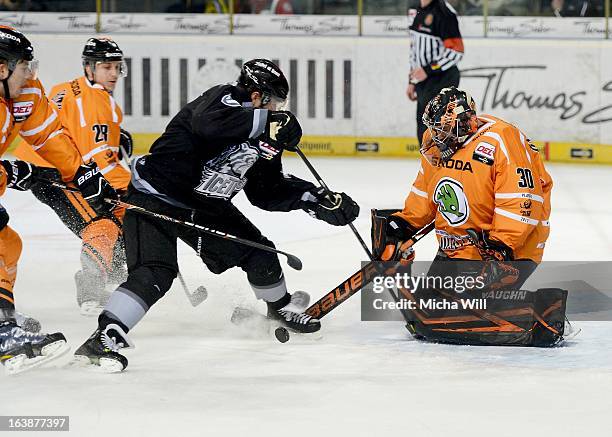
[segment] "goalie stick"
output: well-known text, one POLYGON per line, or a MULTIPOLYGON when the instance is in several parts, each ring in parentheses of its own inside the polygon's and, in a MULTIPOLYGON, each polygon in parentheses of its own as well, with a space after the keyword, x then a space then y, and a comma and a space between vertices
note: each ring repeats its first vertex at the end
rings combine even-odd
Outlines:
MULTIPOLYGON (((306 311, 307 314, 318 319, 325 316, 372 281, 374 277, 380 274, 378 263, 379 261, 372 260, 344 281, 338 286, 326 294, 316 302, 311 305, 306 311)), ((403 244, 406 249, 412 246, 436 227, 433 221, 421 229, 410 239, 403 244)), ((398 297, 392 294, 393 298, 397 298, 398 297)))

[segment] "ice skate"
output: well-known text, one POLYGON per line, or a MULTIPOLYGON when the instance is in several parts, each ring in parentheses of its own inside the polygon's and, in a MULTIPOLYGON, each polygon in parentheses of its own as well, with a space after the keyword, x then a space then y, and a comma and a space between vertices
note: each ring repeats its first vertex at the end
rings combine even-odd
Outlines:
POLYGON ((14 321, 5 321, 0 324, 0 361, 4 366, 7 374, 15 374, 23 372, 33 368, 45 365, 68 352, 69 347, 63 334, 59 333, 48 334, 27 332, 14 321))
POLYGON ((99 367, 104 373, 115 373, 123 371, 128 366, 128 359, 117 351, 122 348, 131 348, 133 345, 122 328, 115 324, 108 324, 104 330, 97 329, 90 337, 87 341, 76 350, 72 364, 73 366, 82 367, 91 365, 99 367))
POLYGON ((304 312, 310 300, 310 296, 306 292, 300 291, 293 294, 289 303, 285 306, 279 309, 273 309, 269 304, 267 318, 279 321, 284 327, 291 331, 299 333, 313 333, 319 331, 321 326, 319 320, 312 317, 304 312))
POLYGON ((263 331, 267 333, 275 332, 278 327, 283 327, 293 332, 304 333, 314 333, 320 329, 320 325, 319 321, 304 313, 310 301, 310 295, 303 291, 297 291, 291 295, 291 300, 289 304, 278 310, 273 310, 268 307, 268 314, 264 315, 254 309, 241 306, 235 308, 232 314, 231 319, 232 323, 245 329, 249 332, 258 332, 263 331))

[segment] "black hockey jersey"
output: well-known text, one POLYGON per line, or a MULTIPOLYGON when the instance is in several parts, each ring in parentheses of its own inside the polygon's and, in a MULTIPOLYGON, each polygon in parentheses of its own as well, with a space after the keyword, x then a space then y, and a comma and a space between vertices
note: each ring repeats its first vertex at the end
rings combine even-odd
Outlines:
POLYGON ((240 87, 229 85, 219 85, 210 89, 181 109, 168 125, 164 133, 151 145, 150 154, 136 160, 133 165, 132 185, 140 191, 152 194, 176 206, 193 209, 200 209, 211 203, 228 202, 243 188, 251 204, 270 211, 288 211, 300 208, 300 200, 303 194, 315 186, 311 183, 282 173, 281 152, 277 152, 258 139, 264 132, 267 124, 268 110, 253 108, 248 93, 240 87))

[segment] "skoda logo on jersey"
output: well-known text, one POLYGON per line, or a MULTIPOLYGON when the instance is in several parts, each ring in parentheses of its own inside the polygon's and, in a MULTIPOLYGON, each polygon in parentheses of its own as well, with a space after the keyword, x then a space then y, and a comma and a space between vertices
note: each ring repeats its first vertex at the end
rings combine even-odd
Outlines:
POLYGON ((451 178, 447 177, 440 180, 437 185, 434 192, 434 201, 438 206, 438 211, 451 226, 459 226, 466 222, 469 216, 469 204, 463 190, 463 186, 457 181, 451 178))

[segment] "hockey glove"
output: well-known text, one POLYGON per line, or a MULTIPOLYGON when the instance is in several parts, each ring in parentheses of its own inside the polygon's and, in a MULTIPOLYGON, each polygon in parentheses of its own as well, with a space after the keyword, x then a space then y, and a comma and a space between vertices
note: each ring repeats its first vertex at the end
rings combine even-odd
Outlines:
POLYGON ((519 270, 510 263, 514 258, 512 249, 500 241, 490 239, 487 231, 481 231, 480 233, 473 229, 469 229, 466 231, 484 262, 480 275, 483 279, 485 287, 493 290, 508 287, 515 283, 519 276, 519 270))
POLYGON ((133 153, 133 140, 131 134, 127 131, 123 129, 120 129, 119 149, 118 154, 119 159, 122 160, 124 150, 128 158, 131 158, 133 153))
POLYGON ((7 225, 9 221, 9 217, 8 213, 5 208, 1 205, 0 206, 0 231, 4 229, 7 225))
POLYGON ((302 208, 313 217, 335 226, 343 226, 353 221, 357 218, 360 209, 357 203, 352 200, 346 193, 327 192, 322 186, 313 191, 304 193, 304 200, 302 208))
POLYGON ((302 129, 296 117, 291 112, 285 111, 270 111, 268 117, 268 124, 261 140, 278 149, 283 149, 291 151, 295 151, 295 147, 299 144, 302 134, 302 129))
POLYGON ((387 220, 385 231, 385 248, 381 255, 381 261, 401 261, 399 262, 406 265, 414 260, 415 254, 413 247, 405 242, 409 240, 416 234, 417 230, 407 222, 401 218, 396 216, 389 216, 387 220))
POLYGON ((7 187, 21 191, 29 190, 33 184, 40 180, 48 182, 61 182, 61 176, 58 170, 54 168, 40 167, 29 163, 25 161, 17 160, 13 161, 3 160, 1 162, 7 174, 7 187))
POLYGON ((118 200, 118 195, 115 190, 103 176, 100 171, 95 162, 80 166, 73 181, 79 189, 84 197, 95 211, 101 215, 107 214, 116 207, 112 204, 105 202, 106 199, 118 200))

